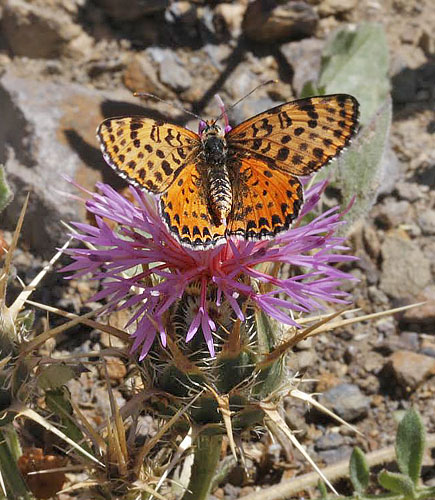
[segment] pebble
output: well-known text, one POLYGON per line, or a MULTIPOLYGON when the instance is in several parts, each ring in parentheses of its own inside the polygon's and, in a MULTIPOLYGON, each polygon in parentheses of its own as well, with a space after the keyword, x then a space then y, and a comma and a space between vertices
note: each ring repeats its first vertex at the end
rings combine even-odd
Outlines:
POLYGON ((318 20, 318 16, 313 7, 303 1, 267 2, 263 0, 256 0, 249 4, 244 17, 242 25, 242 30, 246 37, 258 42, 273 43, 273 42, 295 40, 313 35, 317 25, 318 20))
POLYGON ((357 0, 322 0, 319 4, 318 9, 319 15, 323 17, 330 16, 337 16, 338 14, 342 14, 350 11, 354 9, 358 3, 357 0))
POLYGON ((188 71, 184 67, 178 57, 171 51, 167 50, 160 62, 159 75, 161 82, 176 92, 180 92, 188 89, 192 84, 192 79, 188 71))
POLYGON ((416 297, 415 302, 425 302, 425 304, 406 310, 402 318, 403 322, 421 325, 432 325, 435 334, 435 285, 429 285, 416 297))
POLYGON ((421 344, 421 348, 420 353, 435 358, 435 342, 431 339, 424 339, 421 344))
POLYGON ((29 2, 21 0, 6 0, 3 4, 3 14, 1 20, 2 33, 10 49, 14 55, 32 58, 55 58, 67 54, 69 42, 84 33, 80 25, 72 22, 71 18, 61 7, 56 7, 55 3, 51 6, 38 5, 37 2, 29 2))
POLYGON ((282 45, 280 49, 281 52, 293 71, 292 86, 299 97, 305 84, 310 81, 314 82, 317 81, 321 66, 321 55, 324 45, 324 41, 314 38, 308 38, 288 43, 282 45))
POLYGON ((391 355, 386 368, 390 369, 397 383, 404 389, 408 391, 415 389, 431 376, 435 374, 435 359, 429 356, 412 352, 410 351, 403 350, 395 352, 391 355))
POLYGON ((146 53, 136 54, 131 57, 127 63, 123 75, 123 81, 126 87, 133 92, 140 91, 154 94, 161 98, 166 99, 173 98, 177 95, 172 90, 163 85, 159 80, 155 66, 149 59, 148 55, 146 53))
POLYGON ((417 220, 420 227, 424 235, 435 235, 435 210, 425 210, 424 212, 418 215, 417 220))
POLYGON ((348 422, 352 422, 366 416, 368 412, 370 404, 369 399, 362 393, 357 385, 344 383, 334 387, 322 394, 319 398, 319 402, 348 422))
POLYGON ((383 259, 380 286, 381 290, 394 299, 401 299, 416 296, 432 279, 429 261, 425 257, 417 244, 396 234, 393 234, 386 237, 381 250, 383 259))
POLYGON ((403 200, 398 201, 393 198, 389 198, 383 203, 377 206, 375 210, 379 213, 376 217, 376 221, 381 227, 386 229, 395 228, 402 224, 409 223, 411 222, 411 210, 409 201, 403 200))
POLYGON ((423 197, 423 193, 418 184, 409 182, 398 181, 395 186, 395 191, 400 199, 408 201, 412 203, 422 198, 423 197))

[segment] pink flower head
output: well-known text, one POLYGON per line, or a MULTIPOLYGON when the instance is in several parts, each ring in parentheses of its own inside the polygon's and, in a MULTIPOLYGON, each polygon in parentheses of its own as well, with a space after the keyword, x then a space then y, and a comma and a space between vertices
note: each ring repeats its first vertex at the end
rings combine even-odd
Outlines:
POLYGON ((268 315, 287 325, 299 326, 290 312, 307 312, 324 308, 324 302, 346 302, 347 294, 338 288, 342 281, 355 278, 333 267, 333 263, 354 260, 353 256, 340 254, 346 248, 341 237, 334 236, 335 231, 342 223, 338 207, 332 208, 304 225, 300 220, 317 204, 326 184, 322 182, 307 190, 305 204, 294 227, 271 240, 255 241, 229 241, 225 244, 210 250, 196 251, 183 247, 172 236, 159 216, 155 200, 134 187, 130 187, 134 202, 128 200, 109 186, 101 183, 97 184, 98 191, 86 202, 87 210, 95 216, 96 226, 76 222, 75 227, 80 231, 74 234, 74 238, 90 244, 88 248, 75 248, 68 251, 75 261, 63 269, 73 273, 74 278, 91 272, 94 279, 102 280, 102 288, 92 300, 106 299, 109 310, 134 307, 135 311, 127 325, 137 322, 132 350, 141 348, 140 359, 146 356, 158 333, 164 347, 167 343, 163 316, 183 294, 187 286, 194 283, 200 285, 200 299, 198 309, 186 333, 187 342, 201 329, 211 355, 214 356, 213 333, 217 328, 209 313, 209 300, 208 287, 214 287, 217 307, 226 299, 237 317, 244 320, 239 298, 248 298, 268 315), (290 277, 276 277, 258 268, 265 263, 289 265, 294 271, 290 277), (267 293, 260 293, 258 283, 272 284, 267 293), (119 224, 113 230, 103 218, 119 224))

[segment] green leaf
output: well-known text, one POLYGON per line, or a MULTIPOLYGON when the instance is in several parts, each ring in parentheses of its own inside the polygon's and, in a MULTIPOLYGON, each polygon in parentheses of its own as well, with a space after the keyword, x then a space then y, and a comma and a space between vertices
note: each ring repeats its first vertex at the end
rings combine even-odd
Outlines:
POLYGON ((359 447, 355 447, 352 453, 350 460, 349 467, 349 471, 350 479, 355 490, 359 493, 363 493, 367 489, 369 481, 369 468, 365 456, 363 452, 359 447))
POLYGON ((40 388, 45 389, 57 389, 67 383, 70 379, 74 378, 75 372, 70 366, 62 364, 53 364, 44 368, 40 373, 38 377, 38 384, 40 388))
POLYGON ((325 484, 323 481, 319 481, 318 484, 318 488, 320 492, 321 496, 321 500, 326 500, 328 497, 328 492, 325 484))
POLYGON ((420 415, 413 409, 409 409, 399 424, 396 440, 396 452, 397 460, 400 471, 411 479, 414 485, 417 485, 420 474, 425 445, 425 430, 420 415))
POLYGON ((367 126, 362 130, 353 143, 351 148, 338 159, 329 185, 340 193, 340 202, 343 207, 347 206, 354 200, 350 209, 343 218, 348 222, 344 232, 348 230, 353 222, 365 216, 375 202, 377 194, 385 176, 385 156, 392 115, 392 104, 389 97, 381 107, 367 126))
POLYGON ((48 390, 45 395, 45 401, 48 408, 60 418, 63 433, 71 439, 80 444, 85 450, 90 452, 89 448, 84 442, 83 444, 84 438, 82 431, 76 423, 72 406, 70 402, 70 395, 66 387, 53 390, 48 390))
POLYGON ((318 83, 318 87, 324 86, 326 94, 343 92, 353 95, 357 98, 361 106, 360 122, 364 125, 368 123, 388 96, 390 88, 388 74, 388 48, 383 27, 377 24, 368 23, 360 25, 356 28, 347 27, 339 30, 325 48, 322 57, 322 67, 318 83))
POLYGON ((412 482, 408 476, 398 473, 394 473, 383 470, 378 476, 378 480, 380 485, 384 488, 394 493, 401 494, 407 499, 414 499, 416 494, 413 482, 412 482))
POLYGON ((7 182, 4 170, 4 166, 0 165, 0 212, 11 202, 13 198, 13 194, 9 187, 7 182))

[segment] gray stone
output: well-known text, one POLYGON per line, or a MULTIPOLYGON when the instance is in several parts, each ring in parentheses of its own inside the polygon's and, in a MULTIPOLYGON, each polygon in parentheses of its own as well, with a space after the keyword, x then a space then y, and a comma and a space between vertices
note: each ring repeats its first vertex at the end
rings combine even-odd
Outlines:
POLYGON ((84 34, 80 26, 74 23, 69 15, 59 6, 43 6, 33 2, 28 2, 21 0, 5 0, 1 22, 2 32, 9 47, 13 54, 19 56, 26 56, 30 58, 54 58, 65 54, 71 41, 84 34))
POLYGON ((171 50, 167 50, 163 58, 160 63, 160 67, 159 71, 160 81, 167 86, 173 89, 174 91, 179 92, 186 90, 192 85, 192 79, 188 71, 184 68, 179 59, 171 50))
POLYGON ((409 223, 411 219, 411 214, 410 203, 405 200, 398 201, 392 198, 388 198, 384 203, 377 206, 378 213, 376 217, 377 222, 386 228, 394 228, 399 226, 400 224, 409 223))
POLYGON ((380 287, 386 294, 393 298, 398 299, 414 297, 430 282, 431 278, 430 264, 420 249, 414 242, 402 237, 398 234, 393 234, 386 237, 381 250, 383 260, 380 287))
MULTIPOLYGON (((101 107, 105 99, 105 94, 74 84, 57 84, 43 80, 37 81, 32 77, 22 78, 9 69, 0 77, 0 106, 2 113, 0 124, 0 163, 4 163, 10 184, 15 194, 15 198, 2 215, 4 223, 14 228, 25 197, 30 191, 30 198, 22 233, 23 238, 34 253, 50 257, 56 248, 67 240, 67 231, 59 221, 84 219, 84 205, 66 197, 66 193, 77 194, 77 190, 61 176, 66 175, 92 191, 96 181, 117 179, 103 159, 95 135, 95 129, 103 118, 101 107)), ((127 91, 110 94, 110 101, 126 101, 133 99, 127 91)), ((110 114, 120 113, 119 109, 110 114)))
POLYGON ((270 42, 296 40, 312 35, 316 28, 318 20, 318 16, 312 6, 309 5, 302 1, 288 1, 281 3, 273 2, 262 0, 256 0, 249 4, 244 17, 242 25, 242 30, 247 37, 255 41, 271 43, 270 42))
POLYGON ((338 448, 318 452, 319 457, 327 464, 333 464, 341 461, 348 460, 352 453, 352 447, 346 445, 338 448))
POLYGON ((435 235, 435 210, 426 210, 418 215, 418 223, 424 235, 435 235))
POLYGON ((300 95, 305 84, 311 81, 316 82, 319 75, 321 64, 321 56, 324 45, 324 41, 314 38, 309 38, 298 41, 283 44, 280 49, 286 60, 293 70, 292 86, 297 95, 300 95))
POLYGON ((358 386, 351 384, 340 384, 323 393, 319 398, 319 402, 331 410, 339 416, 348 422, 354 421, 367 415, 370 403, 368 398, 361 392, 358 386))
POLYGON ((315 446, 316 451, 323 451, 338 448, 345 444, 345 440, 343 436, 336 432, 330 432, 326 434, 321 436, 320 438, 316 439, 314 446, 315 446))
POLYGON ((395 190, 400 199, 406 200, 410 202, 414 202, 423 197, 423 193, 418 184, 400 181, 395 186, 395 190))

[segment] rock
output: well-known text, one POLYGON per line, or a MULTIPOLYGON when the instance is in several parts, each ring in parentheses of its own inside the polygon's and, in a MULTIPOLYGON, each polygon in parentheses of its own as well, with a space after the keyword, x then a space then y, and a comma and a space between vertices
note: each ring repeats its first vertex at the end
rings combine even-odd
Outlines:
POLYGON ((398 234, 387 235, 383 243, 381 250, 383 259, 380 286, 381 290, 391 297, 397 299, 412 297, 417 295, 432 279, 430 268, 430 264, 416 243, 402 237, 398 234))
POLYGON ((352 447, 346 445, 338 448, 322 451, 318 452, 319 457, 328 465, 336 463, 344 460, 348 461, 352 453, 352 447))
POLYGON ((365 223, 362 229, 362 237, 365 249, 369 255, 372 259, 377 260, 380 254, 381 244, 380 244, 378 235, 373 225, 365 223))
MULTIPOLYGON (((197 6, 191 2, 187 1, 175 1, 170 3, 170 5, 165 12, 165 20, 171 29, 171 36, 178 45, 182 45, 186 39, 191 41, 193 43, 197 43, 200 38, 199 28, 200 24, 199 18, 202 17, 197 6)), ((209 13, 208 9, 205 13, 209 13)))
POLYGON ((435 359, 429 356, 404 350, 402 351, 398 351, 392 354, 387 365, 387 369, 390 369, 397 382, 402 388, 408 391, 415 389, 431 376, 435 374, 435 359))
POLYGON ((392 198, 388 198, 384 203, 378 205, 377 209, 378 213, 376 216, 376 222, 384 228, 388 229, 398 227, 400 224, 409 223, 411 219, 411 213, 410 204, 407 200, 398 201, 392 198))
POLYGON ((378 373, 383 367, 385 362, 384 357, 380 354, 374 351, 370 351, 363 357, 363 365, 366 372, 373 373, 378 373))
POLYGON ((298 353, 297 354, 297 361, 298 369, 302 371, 315 365, 317 357, 317 355, 311 350, 305 350, 298 353))
POLYGON ((319 15, 323 17, 329 16, 333 15, 334 16, 348 12, 354 9, 357 4, 357 0, 322 0, 319 4, 318 9, 319 15))
POLYGON ((324 42, 315 38, 309 38, 298 41, 290 42, 281 46, 281 52, 293 71, 292 86, 297 96, 300 95, 305 84, 310 81, 314 82, 318 80, 321 64, 321 56, 324 45, 324 42))
POLYGON ((355 252, 356 257, 358 257, 359 261, 356 261, 356 265, 362 270, 364 275, 366 278, 368 285, 372 285, 376 284, 379 280, 380 273, 377 266, 373 262, 367 254, 363 250, 359 250, 355 252))
POLYGON ((127 92, 110 93, 110 100, 102 93, 74 84, 58 84, 43 80, 35 81, 34 77, 22 78, 11 69, 5 72, 0 79, 0 106, 2 113, 0 124, 0 162, 5 164, 9 181, 16 197, 1 217, 10 227, 14 227, 27 193, 31 194, 22 233, 23 238, 33 253, 50 257, 57 246, 61 246, 67 239, 67 231, 59 222, 84 219, 84 205, 71 199, 66 199, 66 193, 77 194, 77 190, 61 176, 68 175, 92 191, 96 181, 105 180, 120 186, 118 178, 104 162, 95 137, 95 128, 103 118, 102 106, 109 115, 122 114, 121 108, 127 110, 125 101, 132 99, 127 92), (117 98, 125 104, 117 109, 113 105, 117 98))
POLYGON ((312 7, 303 1, 288 1, 281 3, 274 0, 256 0, 249 4, 244 17, 242 25, 242 30, 246 37, 258 42, 264 42, 271 43, 279 41, 284 41, 295 40, 310 36, 314 33, 318 20, 318 16, 312 7))
POLYGON ((152 64, 146 52, 133 55, 127 63, 126 67, 123 74, 123 81, 126 87, 133 92, 143 92, 152 93, 163 99, 170 99, 176 97, 176 94, 160 83, 155 66, 155 64, 152 64))
POLYGON ((345 438, 340 434, 334 432, 330 432, 318 438, 315 442, 314 447, 319 457, 327 464, 331 464, 348 458, 352 452, 352 448, 345 443, 345 438))
POLYGON ((425 339, 422 341, 421 348, 421 354, 435 358, 435 343, 433 340, 429 339, 425 339))
MULTIPOLYGON (((429 325, 435 325, 435 285, 429 285, 415 299, 416 302, 425 302, 425 304, 407 310, 404 314, 402 320, 407 323, 429 325)), ((434 331, 435 333, 435 326, 434 331)))
POLYGON ((369 400, 360 390, 358 386, 351 384, 341 384, 336 386, 324 393, 319 398, 319 402, 348 422, 352 422, 367 415, 369 407, 369 400))
POLYGON ((418 184, 414 183, 404 182, 401 181, 395 184, 395 191, 399 197, 401 199, 409 201, 411 203, 420 199, 423 197, 423 193, 418 184))
POLYGON ((160 62, 159 76, 161 82, 172 89, 176 92, 181 92, 188 89, 192 84, 192 79, 188 71, 183 66, 181 62, 174 52, 170 50, 166 50, 164 56, 160 62))
POLYGON ((214 10, 214 21, 216 32, 223 32, 235 39, 240 36, 244 12, 246 11, 246 6, 241 3, 236 2, 234 3, 219 3, 214 10))
POLYGON ((381 290, 375 286, 369 286, 367 290, 368 293, 368 297, 373 304, 379 306, 386 306, 389 304, 389 300, 385 293, 381 290))
POLYGON ((375 322, 375 326, 377 331, 387 338, 390 337, 396 333, 396 327, 394 319, 390 316, 391 317, 387 317, 381 318, 375 322))
POLYGON ((323 435, 315 441, 315 444, 314 444, 316 451, 323 451, 332 449, 337 448, 345 444, 345 440, 343 436, 336 432, 328 432, 327 434, 323 435))
POLYGON ((435 235, 435 210, 425 210, 423 213, 419 214, 417 219, 420 227, 424 235, 435 235))
POLYGON ((107 14, 110 17, 117 21, 133 21, 150 14, 165 10, 169 4, 169 0, 129 0, 128 4, 121 2, 118 0, 96 0, 96 2, 107 14))
POLYGON ((413 351, 419 351, 419 337, 416 332, 412 332, 404 331, 399 336, 395 335, 388 338, 382 343, 375 348, 379 351, 384 355, 389 355, 394 352, 402 350, 413 351))
POLYGON ((64 54, 70 42, 84 33, 81 27, 73 22, 68 14, 61 7, 37 5, 37 3, 20 0, 5 0, 1 22, 2 33, 12 53, 17 56, 26 56, 30 58, 55 58, 64 54))

